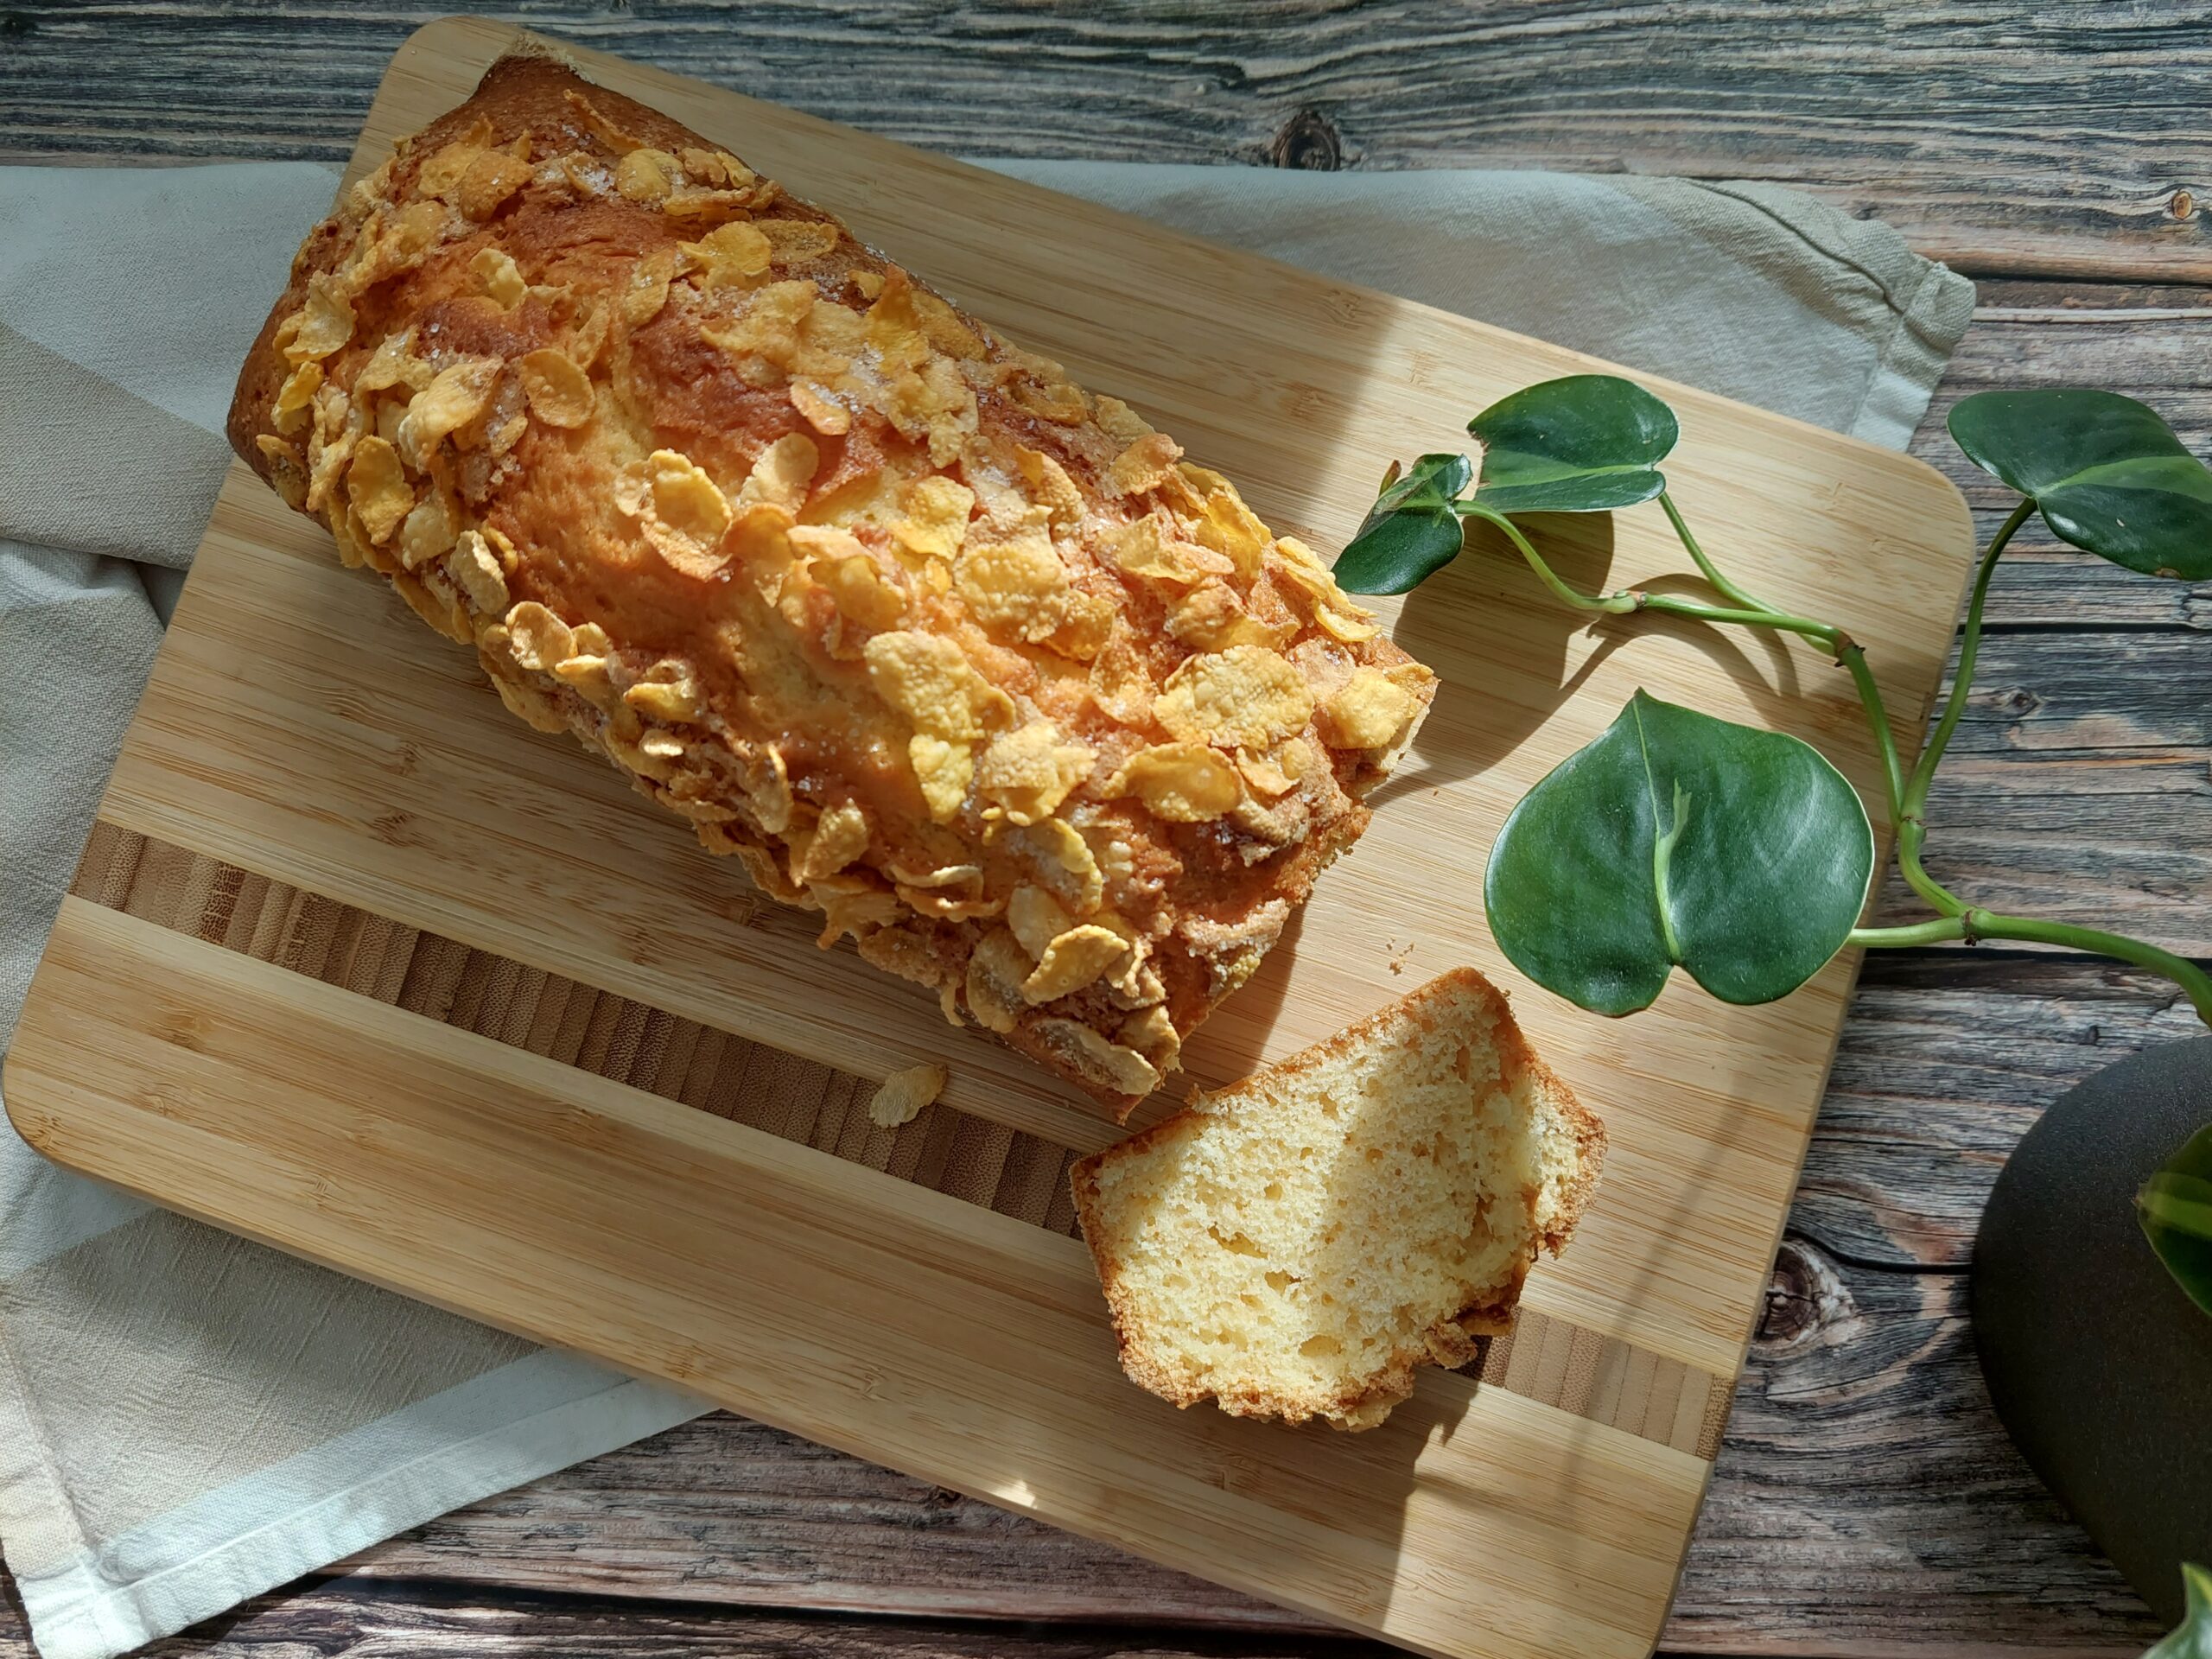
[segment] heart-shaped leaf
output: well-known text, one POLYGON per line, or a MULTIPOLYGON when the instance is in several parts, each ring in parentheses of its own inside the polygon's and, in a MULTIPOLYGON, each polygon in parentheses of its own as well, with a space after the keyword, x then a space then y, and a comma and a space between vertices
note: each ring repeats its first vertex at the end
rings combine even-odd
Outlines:
POLYGON ((1721 1001, 1742 1004, 1771 1001, 1799 988, 1840 949, 1863 908, 1873 868, 1873 835, 1856 791, 1817 751, 1797 739, 1717 719, 1637 693, 1606 732, 1548 774, 1514 809, 1491 849, 1485 877, 1485 904, 1493 935, 1506 955, 1529 978, 1586 1008, 1617 1016, 1649 1006, 1677 964, 1721 1001))
POLYGON ((1407 592, 1455 557, 1461 549, 1465 531, 1452 505, 1472 481, 1472 466, 1464 454, 1432 454, 1421 456, 1403 475, 1389 477, 1375 505, 1333 568, 1338 585, 1351 594, 1384 594, 1407 592))
POLYGON ((1656 465, 1673 449, 1680 433, 1675 416, 1666 404, 1629 380, 1606 375, 1579 375, 1539 383, 1492 404, 1470 422, 1469 431, 1484 445, 1477 500, 1504 513, 1602 512, 1632 505, 1658 495, 1666 485, 1656 465))
POLYGON ((1948 430, 1969 459, 2035 502, 2053 534, 2070 543, 2141 573, 2196 581, 2212 577, 2212 472, 2190 454, 2158 414, 2133 398, 2097 390, 2040 390, 1976 394, 1954 407, 1948 430))
POLYGON ((2144 1655, 2142 1659, 2212 1659, 2212 1572, 2198 1563, 2184 1562, 2180 1565, 2184 1582, 2185 1604, 2183 1622, 2144 1655))
POLYGON ((2139 1219, 2152 1246, 2180 1287, 2202 1310, 2212 1315, 2212 1123, 2195 1134, 2148 1181, 2137 1197, 2139 1219))

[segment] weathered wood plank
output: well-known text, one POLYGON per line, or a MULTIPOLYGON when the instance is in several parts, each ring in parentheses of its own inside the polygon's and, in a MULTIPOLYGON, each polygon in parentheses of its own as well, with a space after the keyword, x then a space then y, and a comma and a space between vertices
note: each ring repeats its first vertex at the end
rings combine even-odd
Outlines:
MULTIPOLYGON (((738 1419, 718 1415, 447 1517, 347 1562, 334 1581, 313 1580, 155 1654, 216 1659, 273 1651, 336 1652, 354 1642, 381 1656, 522 1651, 770 1653, 999 1655, 1383 1653, 1021 1518, 890 1475, 738 1419)), ((2133 1656, 2156 1636, 2150 1617, 2032 1478, 1986 1410, 1964 1314, 1964 1278, 1861 1268, 1800 1236, 1787 1243, 1662 1652, 1910 1659, 1926 1653, 2133 1656)), ((0 1617, 0 1659, 25 1651, 0 1617)))
MULTIPOLYGON (((801 1653, 811 1659, 1381 1659, 1397 1651, 1351 1637, 1300 1634, 1291 1639, 1226 1632, 1156 1631, 1147 1626, 1044 1627, 1016 1616, 993 1622, 810 1618, 675 1605, 615 1604, 566 1596, 490 1598, 404 1582, 379 1586, 351 1580, 313 1580, 256 1599, 226 1618, 138 1650, 144 1659, 788 1659, 801 1653)), ((0 1608, 0 1659, 37 1659, 29 1643, 0 1608)))
POLYGON ((1751 1369, 1738 1391, 1728 1437, 1663 1646, 1681 1652, 1855 1656, 2139 1654, 2158 1634, 2154 1621, 2034 1478, 1993 1419, 1973 1353, 1963 1276, 1857 1270, 1802 1237, 1785 1241, 1751 1369))
MULTIPOLYGON (((2202 5, 2175 3, 2024 9, 1955 0, 1907 6, 1887 0, 1701 0, 1696 4, 1395 0, 1350 7, 1331 0, 1209 0, 1171 9, 1101 8, 1071 0, 945 7, 923 0, 780 0, 734 13, 698 0, 645 8, 550 0, 530 9, 533 26, 928 146, 959 152, 1319 166, 1529 167, 1773 180, 1820 190, 1853 213, 1885 216, 1924 249, 1976 271, 2199 280, 2212 275, 2212 239, 2197 199, 2212 188, 2212 140, 2196 118, 2212 79, 2212 39, 2202 5)), ((313 8, 16 0, 0 27, 0 151, 73 156, 343 156, 385 60, 409 28, 438 9, 322 0, 313 8)))

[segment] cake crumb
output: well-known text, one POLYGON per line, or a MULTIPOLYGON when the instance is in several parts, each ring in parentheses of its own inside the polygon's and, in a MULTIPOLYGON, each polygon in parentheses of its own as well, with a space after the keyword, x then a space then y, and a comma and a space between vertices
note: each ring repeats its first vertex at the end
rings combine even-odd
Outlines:
POLYGON ((948 1083, 948 1069, 941 1064, 931 1063, 904 1069, 887 1077, 871 1099, 868 1109, 871 1121, 879 1127, 893 1130, 912 1121, 924 1108, 934 1103, 948 1083))

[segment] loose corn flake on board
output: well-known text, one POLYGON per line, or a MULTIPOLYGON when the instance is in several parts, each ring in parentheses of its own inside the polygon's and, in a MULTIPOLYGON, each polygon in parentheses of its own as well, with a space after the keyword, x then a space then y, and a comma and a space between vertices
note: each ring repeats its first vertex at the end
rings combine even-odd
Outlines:
MULTIPOLYGON (((1608 1123, 1612 1151, 1597 1202, 1565 1255, 1532 1275, 1517 1327, 1463 1373, 1432 1373, 1379 1431, 1352 1436, 1177 1411, 1127 1383, 1066 1195, 1067 1164, 1122 1133, 1068 1087, 939 1015, 933 998, 836 950, 569 741, 536 734, 506 715, 474 665, 238 466, 232 470, 13 1044, 4 1090, 16 1127, 49 1157, 233 1230, 526 1335, 679 1382, 748 1415, 1420 1650, 1474 1659, 1641 1656, 1654 1645, 1691 1532, 1856 971, 1846 958, 1783 1004, 1732 1009, 1678 983, 1633 1021, 1587 1016, 1518 980, 1489 939, 1479 900, 1484 851, 1514 801, 1602 728, 1636 688, 1814 741, 1876 802, 1873 749, 1846 677, 1806 650, 1671 624, 1583 630, 1492 543, 1382 613, 1400 641, 1444 677, 1434 714, 1363 838, 1264 964, 1185 1049, 1191 1079, 1218 1084, 1312 1042, 1449 966, 1470 962, 1501 981, 1537 1046, 1608 1123), (868 1121, 873 1082, 925 1058, 950 1066, 945 1096, 896 1131, 868 1121)), ((1275 530, 1333 550, 1352 532, 1387 458, 1458 445, 1468 414, 1526 383, 1608 365, 1472 321, 1332 283, 703 84, 577 49, 586 76, 664 110, 812 200, 970 309, 1135 406, 1239 485, 1275 530)), ((1673 490, 1723 565, 1779 605, 1839 620, 1868 646, 1909 750, 1936 688, 1972 550, 1963 502, 1918 461, 1649 378, 1682 414, 1673 490)), ((453 18, 421 29, 393 60, 348 176, 467 93, 518 30, 453 18)), ((1555 559, 1581 586, 1624 585, 1683 563, 1661 519, 1649 511, 1547 526, 1555 559)))

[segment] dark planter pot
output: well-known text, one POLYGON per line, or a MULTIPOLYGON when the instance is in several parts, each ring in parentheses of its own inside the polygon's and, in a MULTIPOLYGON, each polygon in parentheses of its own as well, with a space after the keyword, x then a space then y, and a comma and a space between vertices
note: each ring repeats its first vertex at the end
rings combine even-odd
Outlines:
POLYGON ((2133 1200, 2142 1182, 2212 1116, 2212 1036, 2155 1049, 2107 1068, 2058 1100, 2023 1139, 1996 1184, 1980 1227, 1974 1259, 1973 1319, 1980 1356, 1998 1414, 2034 1469, 2150 1605, 2170 1624, 2182 1617, 2181 1560, 2212 1563, 2212 1319, 2196 1308, 2164 1270, 2137 1226, 2133 1200))

